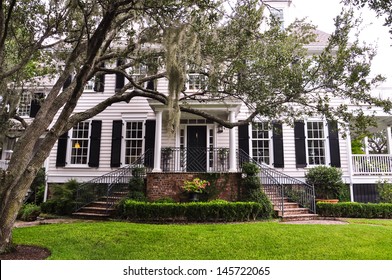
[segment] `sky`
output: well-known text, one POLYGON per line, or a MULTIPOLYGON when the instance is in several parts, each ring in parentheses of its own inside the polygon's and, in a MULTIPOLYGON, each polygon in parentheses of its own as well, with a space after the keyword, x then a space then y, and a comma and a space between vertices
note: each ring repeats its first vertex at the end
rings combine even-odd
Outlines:
MULTIPOLYGON (((356 16, 361 17, 363 20, 361 35, 360 37, 361 41, 377 46, 377 56, 374 58, 372 67, 373 73, 382 74, 387 77, 387 81, 382 86, 392 86, 392 69, 391 65, 392 59, 392 40, 388 32, 388 28, 383 26, 383 18, 377 18, 375 13, 368 8, 364 8, 359 10, 355 8, 356 12, 356 16)), ((330 33, 334 30, 334 25, 333 18, 337 16, 344 6, 340 2, 340 0, 293 0, 289 16, 292 18, 306 18, 311 22, 317 26, 319 30, 330 33)))

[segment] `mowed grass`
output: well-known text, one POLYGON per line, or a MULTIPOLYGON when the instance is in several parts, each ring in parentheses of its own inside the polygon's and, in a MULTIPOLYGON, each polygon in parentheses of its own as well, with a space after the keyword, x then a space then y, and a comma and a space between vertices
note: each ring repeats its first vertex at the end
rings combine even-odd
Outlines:
POLYGON ((47 248, 53 253, 49 259, 66 260, 215 260, 317 260, 369 260, 392 259, 392 220, 372 220, 350 219, 349 224, 337 225, 303 224, 284 224, 276 222, 264 222, 229 224, 154 225, 150 224, 139 224, 123 222, 81 222, 66 224, 55 224, 13 229, 14 243, 19 244, 39 245, 47 248))

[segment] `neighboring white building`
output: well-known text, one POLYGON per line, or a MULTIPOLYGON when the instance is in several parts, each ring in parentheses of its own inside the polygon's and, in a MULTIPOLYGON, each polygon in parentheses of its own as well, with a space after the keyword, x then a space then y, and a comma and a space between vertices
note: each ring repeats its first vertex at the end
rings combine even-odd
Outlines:
MULTIPOLYGON (((182 113, 180 123, 174 137, 170 137, 165 124, 168 116, 165 106, 155 101, 142 98, 134 98, 128 103, 123 102, 114 104, 93 118, 77 125, 66 134, 62 135, 48 157, 46 167, 48 184, 62 183, 74 178, 81 182, 87 181, 132 163, 145 154, 144 164, 148 166, 152 172, 163 172, 167 171, 182 172, 194 171, 201 172, 237 172, 238 158, 237 150, 241 150, 258 162, 262 162, 292 177, 304 181, 304 176, 308 168, 318 165, 336 166, 342 169, 345 182, 351 186, 352 201, 375 201, 375 183, 381 179, 392 179, 392 146, 391 133, 392 117, 380 111, 379 115, 380 129, 385 127, 388 131, 389 153, 385 155, 352 155, 350 134, 345 139, 338 131, 335 124, 320 118, 305 118, 291 126, 277 122, 269 126, 262 122, 255 123, 230 129, 226 129, 217 124, 191 114, 182 113)), ((78 103, 75 112, 83 111, 111 96, 118 89, 124 85, 124 77, 106 74, 99 85, 92 83, 88 85, 78 103)), ((247 107, 240 103, 229 100, 225 102, 202 104, 194 104, 211 113, 232 121, 245 120, 248 115, 247 107)), ((44 90, 22 96, 20 113, 33 118, 39 106, 35 99, 44 97, 44 90)), ((202 87, 203 80, 197 75, 189 74, 186 91, 195 91, 202 87)), ((319 41, 309 46, 310 53, 320 51, 327 37, 326 33, 318 32, 319 41)), ((270 1, 284 21, 284 13, 291 1, 270 1)), ((0 167, 6 168, 7 157, 12 153, 11 139, 2 150, 0 167)), ((167 92, 168 83, 167 79, 158 79, 154 85, 148 84, 161 92, 167 92)), ((388 94, 392 89, 381 89, 388 94)), ((332 100, 338 104, 343 100, 332 100)), ((139 75, 143 76, 143 68, 139 75)))

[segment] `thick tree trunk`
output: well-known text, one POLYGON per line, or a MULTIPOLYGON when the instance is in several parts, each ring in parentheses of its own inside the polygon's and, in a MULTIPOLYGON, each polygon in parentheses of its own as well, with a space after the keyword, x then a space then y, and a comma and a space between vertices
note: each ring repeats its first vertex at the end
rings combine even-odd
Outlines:
POLYGON ((13 248, 12 237, 12 230, 19 210, 23 203, 24 198, 35 175, 33 173, 29 176, 24 178, 18 182, 16 182, 12 179, 11 172, 1 170, 0 187, 1 192, 0 199, 0 214, 1 212, 0 221, 0 254, 9 251, 13 248))

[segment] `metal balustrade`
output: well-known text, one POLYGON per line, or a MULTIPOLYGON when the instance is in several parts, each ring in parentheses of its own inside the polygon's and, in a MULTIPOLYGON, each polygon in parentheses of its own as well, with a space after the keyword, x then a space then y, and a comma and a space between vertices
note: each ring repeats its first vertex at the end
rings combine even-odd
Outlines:
POLYGON ((270 198, 274 204, 274 205, 284 216, 284 203, 285 199, 293 202, 297 202, 300 206, 308 208, 312 213, 316 213, 315 195, 314 186, 309 185, 295 178, 289 176, 263 163, 257 162, 251 158, 244 151, 239 151, 238 156, 239 166, 242 166, 244 162, 252 162, 258 165, 260 169, 260 179, 266 193, 270 198))
POLYGON ((353 155, 352 159, 353 175, 373 175, 388 174, 392 174, 392 155, 388 154, 370 154, 366 155, 353 155))
POLYGON ((227 172, 229 169, 229 148, 188 148, 170 147, 166 147, 161 149, 161 167, 163 172, 227 172))
POLYGON ((95 178, 87 182, 81 184, 76 191, 76 203, 75 207, 76 211, 93 202, 98 200, 106 202, 106 210, 109 210, 114 204, 117 198, 116 193, 128 191, 128 185, 131 178, 133 177, 136 170, 144 173, 138 175, 144 176, 146 171, 150 170, 148 158, 150 160, 152 152, 148 151, 141 156, 138 160, 127 166, 118 169, 114 171, 95 178))

